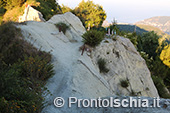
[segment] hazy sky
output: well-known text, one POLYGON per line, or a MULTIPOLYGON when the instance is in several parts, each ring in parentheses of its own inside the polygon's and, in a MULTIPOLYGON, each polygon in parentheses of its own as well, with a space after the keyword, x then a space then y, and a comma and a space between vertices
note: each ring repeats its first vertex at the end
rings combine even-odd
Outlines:
MULTIPOLYGON (((119 22, 128 23, 132 23, 148 18, 155 16, 170 16, 170 0, 93 0, 95 4, 99 4, 102 5, 107 14, 107 19, 109 22, 113 20, 113 18, 117 18, 115 19, 119 22)), ((76 7, 82 0, 58 0, 58 2, 60 5, 63 4, 72 8, 76 7)))

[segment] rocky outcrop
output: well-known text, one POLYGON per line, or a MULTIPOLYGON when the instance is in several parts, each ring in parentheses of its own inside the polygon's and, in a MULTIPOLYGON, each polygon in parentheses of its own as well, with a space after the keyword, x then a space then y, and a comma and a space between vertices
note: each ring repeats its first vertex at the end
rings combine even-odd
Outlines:
POLYGON ((133 94, 131 93, 136 93, 132 95, 140 96, 158 97, 157 89, 155 87, 153 82, 151 78, 150 72, 147 67, 145 61, 139 54, 136 50, 132 43, 131 43, 129 39, 117 36, 117 40, 107 39, 105 39, 101 45, 97 47, 96 48, 93 53, 93 60, 96 65, 96 69, 98 68, 97 64, 97 60, 100 58, 104 58, 106 61, 108 66, 107 66, 110 71, 106 74, 101 74, 105 79, 108 83, 112 90, 113 90, 114 94, 121 95, 131 95, 133 94), (129 87, 125 88, 121 87, 121 80, 128 80, 129 82, 129 87))
POLYGON ((32 7, 28 5, 25 9, 24 12, 24 14, 23 15, 19 17, 19 22, 30 21, 43 21, 44 23, 45 19, 43 17, 42 13, 38 11, 32 7))
POLYGON ((79 47, 83 45, 82 39, 81 35, 86 31, 81 22, 76 16, 71 13, 66 13, 62 15, 57 15, 53 17, 47 22, 26 22, 26 25, 20 25, 17 27, 21 28, 23 34, 29 42, 30 42, 36 47, 48 52, 50 51, 53 57, 52 62, 54 65, 55 75, 48 80, 46 86, 48 88, 52 95, 49 95, 46 97, 47 105, 43 110, 44 113, 62 113, 66 112, 77 113, 81 111, 84 112, 98 112, 98 109, 89 109, 83 111, 74 107, 70 109, 66 106, 60 109, 56 108, 53 104, 53 100, 57 97, 62 97, 66 100, 68 100, 68 97, 89 98, 107 97, 115 95, 129 95, 133 91, 136 95, 140 96, 144 96, 155 97, 159 96, 151 78, 150 73, 143 59, 138 53, 133 45, 129 40, 122 37, 117 37, 117 40, 107 39, 101 43, 101 45, 95 48, 91 55, 91 57, 87 54, 81 55, 81 51, 79 51, 79 47), (97 59, 101 57, 107 60, 108 67, 110 71, 106 74, 101 74, 98 68, 97 63, 97 59), (66 31, 66 36, 56 28, 55 24, 59 22, 63 22, 70 26, 70 29, 66 31), (120 84, 120 79, 124 79, 124 78, 129 80, 129 84, 130 84, 128 88, 122 88, 120 84))

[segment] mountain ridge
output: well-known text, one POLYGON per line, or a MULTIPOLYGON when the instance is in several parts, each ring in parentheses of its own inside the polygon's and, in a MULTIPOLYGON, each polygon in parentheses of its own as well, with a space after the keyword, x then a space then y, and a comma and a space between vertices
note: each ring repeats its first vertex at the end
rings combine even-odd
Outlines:
POLYGON ((135 23, 135 24, 139 24, 150 25, 158 28, 164 32, 168 34, 170 34, 170 16, 156 16, 154 17, 153 17, 146 19, 143 20, 135 23))

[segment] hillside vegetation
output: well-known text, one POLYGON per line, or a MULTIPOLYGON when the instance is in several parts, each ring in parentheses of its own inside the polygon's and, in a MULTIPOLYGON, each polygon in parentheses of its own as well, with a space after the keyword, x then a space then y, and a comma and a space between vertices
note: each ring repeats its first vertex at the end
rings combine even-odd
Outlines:
POLYGON ((106 13, 102 6, 98 4, 95 4, 93 1, 89 0, 85 2, 86 1, 82 0, 79 4, 75 9, 72 9, 67 6, 62 5, 61 9, 62 13, 68 12, 72 12, 73 13, 77 16, 79 17, 86 29, 89 29, 94 27, 98 28, 101 27, 101 26, 103 22, 106 18, 106 16, 107 18, 106 13))
POLYGON ((21 30, 15 27, 15 24, 11 23, 5 23, 0 26, 0 91, 1 89, 0 96, 0 113, 39 113, 44 106, 43 104, 44 100, 43 96, 42 98, 42 93, 47 91, 44 85, 49 77, 53 75, 53 66, 50 62, 51 60, 51 56, 50 54, 43 51, 37 49, 32 45, 26 41, 25 42, 24 38, 21 33, 21 30))

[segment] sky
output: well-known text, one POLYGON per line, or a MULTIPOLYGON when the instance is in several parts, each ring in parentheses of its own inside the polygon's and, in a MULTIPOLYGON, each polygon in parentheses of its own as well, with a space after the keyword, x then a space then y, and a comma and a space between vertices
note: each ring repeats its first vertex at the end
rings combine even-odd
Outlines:
MULTIPOLYGON (((105 10, 107 15, 107 19, 106 20, 110 22, 115 18, 116 19, 118 23, 135 23, 135 22, 143 20, 151 17, 158 16, 170 16, 170 0, 94 0, 92 1, 96 4, 102 5, 104 10, 105 10)), ((74 8, 83 0, 57 0, 60 5, 62 5, 63 4, 72 8, 74 8)), ((86 1, 88 0, 84 0, 86 1)))

